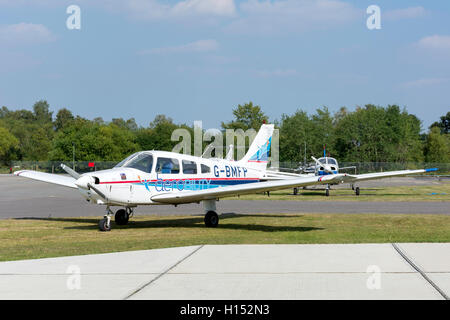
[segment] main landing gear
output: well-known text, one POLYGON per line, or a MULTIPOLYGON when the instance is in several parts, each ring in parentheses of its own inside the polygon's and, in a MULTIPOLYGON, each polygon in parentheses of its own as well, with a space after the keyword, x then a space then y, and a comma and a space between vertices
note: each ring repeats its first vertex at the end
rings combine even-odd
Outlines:
POLYGON ((219 217, 217 213, 216 212, 216 201, 215 199, 213 200, 204 200, 203 203, 204 209, 206 213, 204 218, 205 226, 208 227, 217 227, 219 222, 219 217))
POLYGON ((354 192, 355 190, 355 194, 358 196, 360 195, 360 188, 356 186, 353 184, 351 184, 351 187, 354 192))
POLYGON ((204 218, 205 226, 208 227, 217 227, 219 222, 219 218, 216 212, 214 211, 208 211, 205 216, 204 218))
MULTIPOLYGON (((115 215, 114 218, 116 224, 119 225, 125 225, 128 223, 130 216, 131 218, 133 214, 133 210, 134 209, 126 207, 128 208, 117 210, 115 215)), ((110 231, 111 229, 111 217, 113 213, 108 205, 106 211, 106 213, 103 219, 99 221, 99 227, 100 231, 110 231)))

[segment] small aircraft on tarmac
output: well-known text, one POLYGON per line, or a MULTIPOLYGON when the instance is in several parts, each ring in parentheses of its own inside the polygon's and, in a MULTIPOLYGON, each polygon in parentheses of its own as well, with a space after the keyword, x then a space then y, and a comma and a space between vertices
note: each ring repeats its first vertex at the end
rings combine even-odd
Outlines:
MULTIPOLYGON (((314 163, 310 165, 301 167, 303 173, 297 173, 274 171, 268 171, 268 174, 272 180, 285 179, 292 179, 302 177, 308 177, 313 176, 320 177, 338 175, 342 174, 339 170, 352 169, 356 169, 356 166, 343 167, 339 167, 338 161, 334 158, 326 156, 325 147, 324 150, 324 156, 318 159, 313 156, 310 157, 314 160, 314 163)), ((429 172, 439 170, 436 168, 429 168, 431 169, 417 170, 409 170, 391 171, 374 173, 360 174, 346 174, 344 181, 330 181, 326 184, 325 195, 330 196, 330 186, 342 183, 350 183, 352 190, 354 190, 356 195, 360 195, 360 188, 355 184, 358 182, 379 179, 396 176, 400 176, 423 172, 429 172)), ((298 189, 296 186, 293 192, 295 196, 298 193, 298 189)))
MULTIPOLYGON (((104 231, 111 231, 111 206, 124 207, 115 212, 115 222, 118 226, 127 224, 136 207, 142 205, 175 205, 202 202, 205 213, 204 222, 207 227, 217 227, 220 218, 216 212, 216 202, 219 198, 231 196, 313 185, 342 183, 357 180, 366 175, 350 176, 346 174, 335 173, 327 175, 292 177, 277 180, 268 178, 266 172, 274 124, 263 124, 245 156, 240 161, 235 161, 213 158, 205 158, 164 151, 143 151, 132 154, 111 169, 79 174, 62 163, 61 167, 71 176, 58 175, 28 170, 16 171, 15 175, 20 176, 77 189, 88 202, 96 204, 106 205, 106 213, 99 223, 99 230, 104 231)), ((427 170, 407 170, 381 173, 385 176, 403 175, 431 171, 427 170)))

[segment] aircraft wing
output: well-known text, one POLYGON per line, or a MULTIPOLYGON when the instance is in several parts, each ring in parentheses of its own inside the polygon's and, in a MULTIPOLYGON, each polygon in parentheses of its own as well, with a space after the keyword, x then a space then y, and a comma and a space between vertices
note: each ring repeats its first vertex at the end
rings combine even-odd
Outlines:
POLYGON ((56 174, 52 174, 41 172, 29 170, 22 170, 14 172, 15 175, 28 178, 45 182, 59 185, 63 186, 77 189, 77 186, 75 184, 75 179, 69 176, 62 175, 56 174))
POLYGON ((258 182, 231 186, 220 187, 195 191, 187 191, 176 193, 162 193, 152 196, 151 200, 162 203, 171 204, 178 204, 196 202, 203 200, 207 200, 220 198, 230 196, 256 193, 260 192, 278 190, 293 187, 299 187, 312 185, 344 182, 346 174, 337 174, 335 175, 331 175, 319 177, 316 176, 292 179, 288 179, 273 181, 258 182))
POLYGON ((413 174, 424 173, 426 172, 437 171, 437 168, 432 168, 430 169, 409 170, 391 171, 374 173, 370 173, 357 175, 348 175, 343 179, 345 184, 345 182, 356 182, 361 181, 378 179, 397 176, 403 176, 413 174))

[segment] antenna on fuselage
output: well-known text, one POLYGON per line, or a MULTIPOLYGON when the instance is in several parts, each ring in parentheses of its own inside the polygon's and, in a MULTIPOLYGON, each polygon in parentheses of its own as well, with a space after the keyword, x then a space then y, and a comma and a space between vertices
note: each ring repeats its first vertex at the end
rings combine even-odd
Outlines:
POLYGON ((234 145, 232 144, 229 145, 229 150, 226 156, 226 160, 231 161, 235 160, 234 159, 234 145))

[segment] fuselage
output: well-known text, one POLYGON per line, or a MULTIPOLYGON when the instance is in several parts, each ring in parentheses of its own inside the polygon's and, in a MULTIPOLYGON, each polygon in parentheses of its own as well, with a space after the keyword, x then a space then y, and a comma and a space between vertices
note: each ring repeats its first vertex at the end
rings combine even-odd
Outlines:
POLYGON ((322 157, 317 160, 319 161, 321 165, 319 167, 318 163, 315 168, 315 174, 321 176, 319 175, 338 174, 339 172, 339 168, 337 160, 333 158, 329 157, 322 157))
POLYGON ((86 199, 94 203, 127 206, 160 204, 151 200, 153 195, 164 193, 177 193, 187 191, 201 190, 245 183, 259 182, 264 175, 264 171, 254 169, 238 161, 231 161, 214 158, 210 159, 162 151, 141 151, 130 156, 111 169, 83 174, 81 180, 91 181, 92 185, 104 195, 106 200, 86 185, 80 185, 79 190, 86 199))

